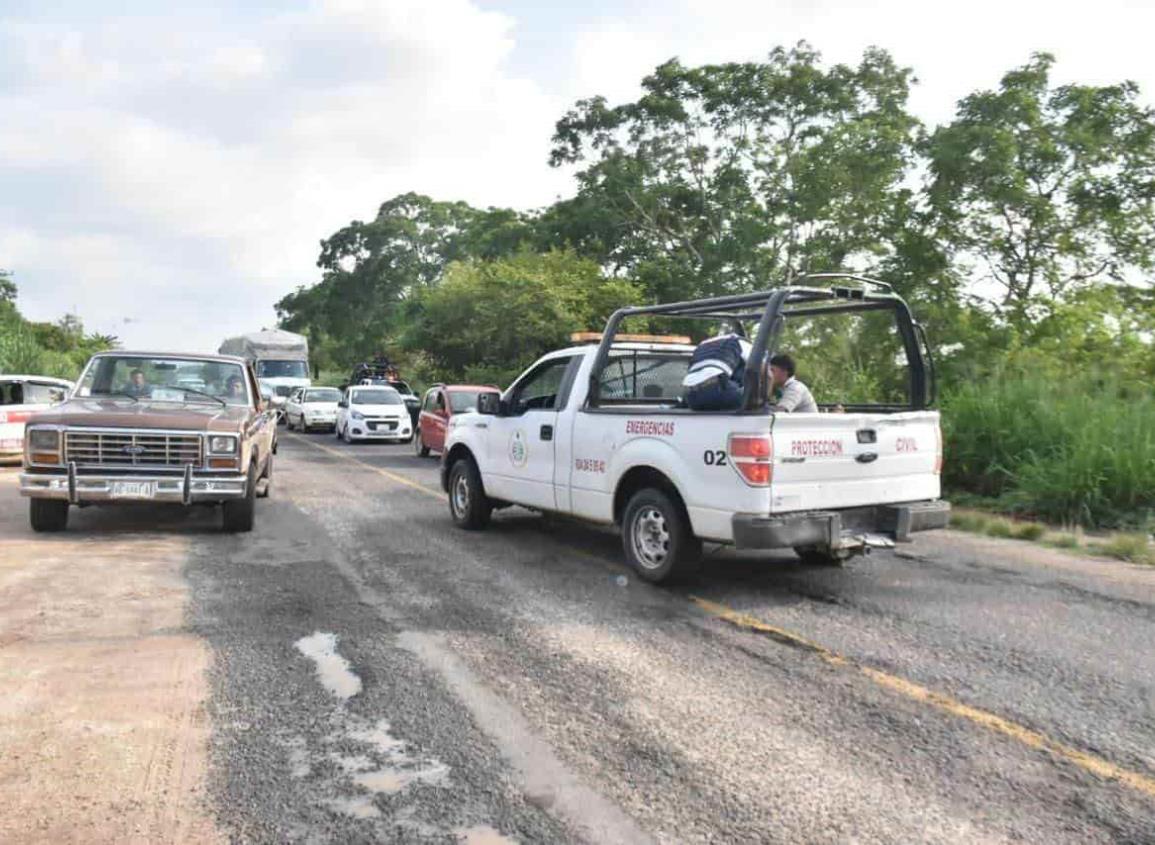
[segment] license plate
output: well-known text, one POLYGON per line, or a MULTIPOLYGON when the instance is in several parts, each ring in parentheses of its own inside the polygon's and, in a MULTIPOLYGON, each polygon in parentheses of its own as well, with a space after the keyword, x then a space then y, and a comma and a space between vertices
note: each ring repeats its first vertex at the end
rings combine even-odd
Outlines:
POLYGON ((20 450, 23 446, 23 441, 20 439, 4 439, 0 441, 0 449, 7 451, 12 450, 20 450))
POLYGON ((153 499, 155 494, 155 486, 153 482, 119 481, 111 482, 110 494, 111 498, 126 499, 153 499))

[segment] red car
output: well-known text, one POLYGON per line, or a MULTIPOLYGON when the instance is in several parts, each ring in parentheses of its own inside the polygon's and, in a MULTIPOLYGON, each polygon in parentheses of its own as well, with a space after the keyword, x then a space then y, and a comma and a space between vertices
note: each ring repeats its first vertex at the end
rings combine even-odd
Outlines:
POLYGON ((428 389, 424 397, 417 423, 417 428, 413 440, 416 454, 421 457, 427 457, 431 450, 441 452, 444 447, 449 420, 452 416, 476 408, 478 395, 485 392, 500 393, 499 389, 493 386, 469 385, 451 385, 437 384, 428 389))

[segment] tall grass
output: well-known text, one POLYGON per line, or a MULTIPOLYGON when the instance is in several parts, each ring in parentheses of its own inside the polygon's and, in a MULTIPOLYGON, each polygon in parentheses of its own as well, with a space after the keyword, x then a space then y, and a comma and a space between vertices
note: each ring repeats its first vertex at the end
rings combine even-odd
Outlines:
POLYGON ((1007 507, 1052 521, 1098 527, 1150 525, 1155 518, 1155 394, 1108 381, 1092 384, 1056 380, 1038 373, 1005 373, 981 383, 969 383, 946 394, 943 400, 943 421, 946 440, 945 483, 951 488, 996 498, 1007 507))

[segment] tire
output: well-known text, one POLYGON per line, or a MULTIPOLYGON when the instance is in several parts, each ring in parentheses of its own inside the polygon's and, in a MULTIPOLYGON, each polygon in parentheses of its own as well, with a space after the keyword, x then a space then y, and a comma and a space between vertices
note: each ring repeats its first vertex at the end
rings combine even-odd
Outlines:
POLYGON ((335 422, 333 431, 336 438, 341 439, 341 433, 339 424, 335 422))
POLYGON ((346 444, 353 444, 353 439, 350 433, 349 427, 347 423, 342 438, 346 444))
POLYGON ((250 532, 253 528, 255 516, 256 484, 257 475, 255 462, 251 462, 247 478, 246 493, 243 498, 225 501, 222 507, 222 519, 224 531, 232 533, 250 532))
POLYGON ((848 553, 836 552, 825 546, 807 546, 805 547, 795 547, 794 551, 804 565, 820 567, 843 567, 849 557, 848 553))
POLYGON ((681 504, 660 489, 646 488, 634 494, 628 502, 622 521, 622 539, 627 561, 643 579, 655 584, 684 578, 693 574, 701 562, 702 542, 692 534, 688 519, 681 504))
POLYGON ((455 462, 450 471, 449 482, 449 505, 451 516, 458 527, 468 530, 481 530, 489 523, 493 507, 492 503, 485 494, 480 474, 474 461, 470 458, 463 458, 455 462))
POLYGON ((429 456, 430 452, 429 448, 425 446, 419 428, 414 432, 413 441, 415 449, 415 453, 417 457, 424 458, 429 456))
POLYGON ((59 532, 66 530, 70 506, 68 501, 49 499, 31 498, 30 503, 30 521, 32 529, 37 532, 59 532))
POLYGON ((266 463, 266 467, 261 477, 266 481, 265 489, 263 493, 259 494, 258 498, 269 498, 271 491, 271 483, 273 479, 274 465, 274 459, 272 454, 270 454, 266 463))

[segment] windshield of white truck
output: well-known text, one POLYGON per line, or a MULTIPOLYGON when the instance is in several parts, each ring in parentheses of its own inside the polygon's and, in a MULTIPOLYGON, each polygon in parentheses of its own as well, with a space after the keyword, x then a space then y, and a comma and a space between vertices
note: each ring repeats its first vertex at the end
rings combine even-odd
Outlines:
POLYGON ((257 375, 262 378, 309 378, 308 362, 297 360, 261 360, 256 363, 257 375))
POLYGON ((250 404, 247 382, 243 368, 235 363, 192 359, 108 355, 94 358, 82 377, 76 394, 81 397, 117 397, 145 401, 196 404, 206 403, 244 406, 250 404))

